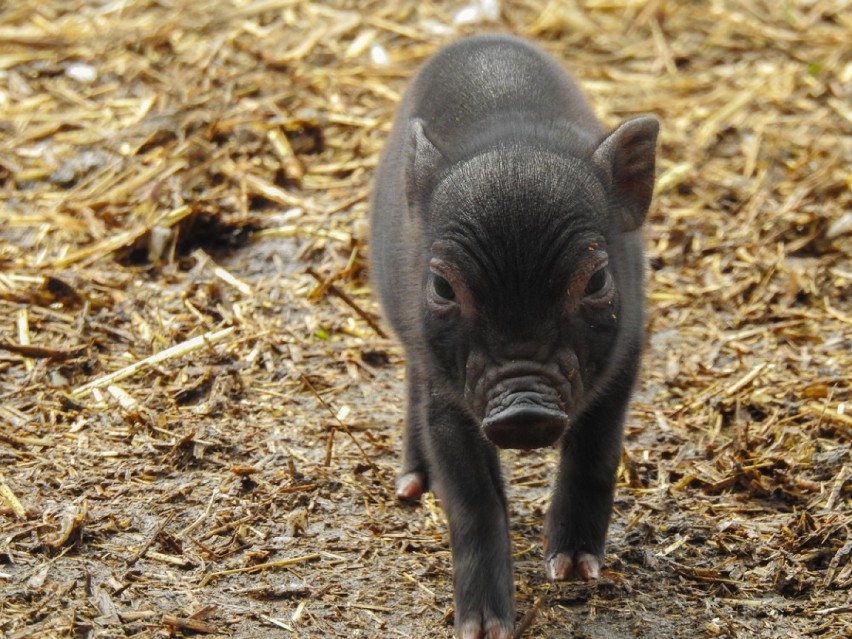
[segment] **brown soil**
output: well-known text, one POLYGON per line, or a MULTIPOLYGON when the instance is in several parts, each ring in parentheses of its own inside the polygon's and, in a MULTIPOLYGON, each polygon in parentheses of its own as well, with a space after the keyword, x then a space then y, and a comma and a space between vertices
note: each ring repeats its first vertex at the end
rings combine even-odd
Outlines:
POLYGON ((407 77, 438 46, 462 34, 504 29, 534 39, 566 62, 608 125, 636 113, 653 112, 663 121, 657 198, 646 228, 649 261, 649 332, 643 376, 630 418, 603 578, 597 583, 550 584, 543 576, 540 531, 554 464, 553 451, 505 454, 516 562, 519 635, 529 638, 852 637, 850 345, 852 341, 852 222, 850 206, 852 23, 842 1, 502 1, 499 21, 453 25, 462 3, 259 0, 20 1, 0 4, 0 633, 4 637, 449 637, 452 632, 451 566, 444 521, 433 498, 417 506, 398 505, 392 495, 402 415, 402 357, 397 344, 379 334, 365 270, 365 223, 371 173, 407 77))

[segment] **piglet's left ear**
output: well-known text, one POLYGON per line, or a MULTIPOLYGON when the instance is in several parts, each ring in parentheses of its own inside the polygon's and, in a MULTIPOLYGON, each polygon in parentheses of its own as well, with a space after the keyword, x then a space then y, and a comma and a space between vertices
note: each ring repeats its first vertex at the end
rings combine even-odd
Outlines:
POLYGON ((654 186, 656 141, 660 125, 655 117, 641 116, 624 122, 620 125, 603 140, 592 155, 592 163, 610 179, 611 189, 609 195, 612 208, 620 218, 615 221, 623 232, 633 231, 639 228, 642 224, 650 204, 654 186))

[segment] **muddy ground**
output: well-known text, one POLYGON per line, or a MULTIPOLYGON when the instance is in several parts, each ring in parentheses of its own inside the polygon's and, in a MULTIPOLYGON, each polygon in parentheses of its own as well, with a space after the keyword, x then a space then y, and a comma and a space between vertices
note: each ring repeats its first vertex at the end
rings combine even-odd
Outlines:
POLYGON ((445 524, 434 498, 415 506, 396 504, 392 489, 401 434, 403 370, 401 349, 383 333, 366 275, 366 212, 371 174, 405 81, 437 47, 463 34, 502 30, 535 39, 571 67, 607 126, 637 113, 654 112, 662 122, 657 198, 647 222, 649 330, 641 382, 631 411, 603 577, 598 583, 549 583, 544 576, 540 534, 555 458, 553 450, 503 454, 511 506, 519 632, 525 638, 843 637, 852 635, 850 344, 852 340, 850 205, 852 22, 844 1, 672 1, 330 2, 267 0, 74 2, 25 0, 0 5, 0 631, 2 637, 449 637, 452 633, 451 565, 445 524))

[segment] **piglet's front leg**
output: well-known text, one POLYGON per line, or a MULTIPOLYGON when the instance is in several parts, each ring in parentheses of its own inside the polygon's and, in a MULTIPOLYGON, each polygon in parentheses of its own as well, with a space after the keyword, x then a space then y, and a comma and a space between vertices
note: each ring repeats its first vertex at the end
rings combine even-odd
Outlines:
POLYGON ((406 376, 408 389, 407 412, 403 441, 402 465, 396 483, 396 497, 403 501, 417 501, 429 487, 428 469, 424 449, 423 439, 428 417, 427 386, 424 381, 424 373, 413 362, 409 362, 406 376))
POLYGON ((617 468, 619 462, 624 418, 632 384, 632 374, 628 373, 614 385, 613 391, 600 399, 582 414, 572 426, 562 442, 562 454, 553 499, 545 526, 546 571, 549 578, 556 580, 578 578, 589 580, 599 578, 602 566, 606 534, 612 509, 617 468))
POLYGON ((432 486, 439 498, 448 518, 453 562, 456 636, 462 639, 511 639, 514 620, 514 591, 509 530, 505 499, 495 449, 479 433, 478 425, 463 411, 432 395, 430 406, 427 438, 432 486))

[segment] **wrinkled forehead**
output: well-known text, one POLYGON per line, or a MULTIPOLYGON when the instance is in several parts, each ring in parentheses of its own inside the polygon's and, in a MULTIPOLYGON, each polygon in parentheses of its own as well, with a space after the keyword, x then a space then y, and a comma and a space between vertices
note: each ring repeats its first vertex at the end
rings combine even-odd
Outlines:
POLYGON ((534 152, 512 153, 495 150, 458 164, 439 184, 434 192, 432 214, 433 236, 432 253, 434 257, 456 265, 477 300, 506 314, 510 308, 525 313, 540 306, 539 313, 549 312, 553 297, 562 295, 573 274, 592 253, 606 249, 606 211, 604 191, 600 181, 584 163, 574 159, 534 152))
POLYGON ((461 218, 487 225, 525 222, 527 226, 544 222, 553 217, 565 220, 584 218, 591 224, 605 224, 606 197, 602 183, 587 162, 545 150, 509 145, 494 148, 453 165, 442 177, 434 190, 432 201, 433 228, 437 229, 455 218, 461 218))

